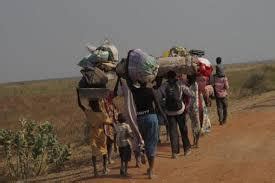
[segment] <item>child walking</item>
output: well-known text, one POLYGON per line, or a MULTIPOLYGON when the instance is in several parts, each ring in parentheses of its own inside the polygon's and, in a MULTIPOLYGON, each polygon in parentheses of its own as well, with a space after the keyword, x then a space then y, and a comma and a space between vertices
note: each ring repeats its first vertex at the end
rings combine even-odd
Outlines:
MULTIPOLYGON (((126 118, 125 117, 121 112, 118 116, 118 121, 119 123, 115 126, 116 130, 116 144, 119 148, 119 152, 121 160, 121 164, 120 173, 121 176, 126 176, 128 175, 127 170, 128 172, 128 163, 131 159, 131 148, 129 139, 132 138, 133 138, 133 133, 130 127, 126 122, 126 118)), ((117 151, 116 145, 115 147, 115 151, 117 151)))

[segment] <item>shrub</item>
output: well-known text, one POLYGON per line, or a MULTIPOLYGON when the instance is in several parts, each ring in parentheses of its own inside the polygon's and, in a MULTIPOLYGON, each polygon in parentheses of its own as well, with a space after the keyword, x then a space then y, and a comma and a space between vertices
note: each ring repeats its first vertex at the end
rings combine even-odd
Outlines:
POLYGON ((55 167, 60 167, 64 166, 64 162, 69 159, 70 154, 68 145, 63 145, 59 143, 53 131, 53 126, 49 122, 45 122, 41 124, 35 123, 37 122, 24 120, 20 120, 20 128, 18 131, 14 131, 1 129, 0 132, 0 146, 3 146, 4 151, 4 155, 8 176, 24 179, 34 176, 37 176, 43 174, 47 171, 50 166, 55 167))
POLYGON ((262 69, 257 72, 252 73, 244 82, 242 86, 241 87, 240 94, 241 96, 254 95, 260 94, 274 89, 273 86, 274 81, 273 80, 272 75, 274 72, 274 68, 264 67, 262 69))

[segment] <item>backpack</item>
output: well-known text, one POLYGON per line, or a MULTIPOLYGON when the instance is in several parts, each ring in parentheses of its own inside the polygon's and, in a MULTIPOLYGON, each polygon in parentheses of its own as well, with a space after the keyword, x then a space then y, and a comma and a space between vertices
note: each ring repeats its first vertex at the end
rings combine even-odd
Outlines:
POLYGON ((180 110, 183 106, 182 101, 182 93, 179 85, 175 83, 176 84, 168 84, 165 91, 166 95, 165 104, 167 110, 170 111, 176 111, 180 110))

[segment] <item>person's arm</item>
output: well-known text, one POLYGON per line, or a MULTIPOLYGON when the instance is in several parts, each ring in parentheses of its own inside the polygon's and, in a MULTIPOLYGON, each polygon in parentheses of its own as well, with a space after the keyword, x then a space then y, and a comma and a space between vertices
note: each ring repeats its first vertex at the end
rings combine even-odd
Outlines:
POLYGON ((187 95, 191 97, 195 97, 195 93, 188 87, 185 85, 181 85, 182 91, 185 95, 187 95))
POLYGON ((229 89, 229 85, 227 77, 225 77, 224 83, 225 81, 224 85, 225 83, 225 89, 228 90, 229 89))
POLYGON ((129 125, 127 123, 127 133, 130 138, 133 139, 134 137, 133 133, 129 125))
POLYGON ((83 105, 82 105, 79 93, 79 88, 76 89, 77 93, 77 98, 79 107, 84 111, 86 110, 85 106, 83 105))
POLYGON ((167 123, 167 117, 160 104, 160 103, 157 98, 154 90, 152 90, 152 94, 153 93, 155 108, 156 107, 158 111, 160 111, 161 114, 167 123))
POLYGON ((121 81, 120 82, 120 77, 118 77, 117 80, 114 90, 114 97, 117 97, 118 95, 118 88, 121 81))
POLYGON ((117 153, 117 129, 115 125, 114 126, 114 152, 117 153))
POLYGON ((132 91, 133 91, 134 88, 133 83, 131 79, 126 79, 126 81, 127 85, 131 92, 132 91))

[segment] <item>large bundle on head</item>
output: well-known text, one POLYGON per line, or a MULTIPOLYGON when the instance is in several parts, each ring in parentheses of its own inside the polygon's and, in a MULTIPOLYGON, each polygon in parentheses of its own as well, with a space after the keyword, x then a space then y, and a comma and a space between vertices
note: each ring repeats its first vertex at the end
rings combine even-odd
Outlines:
POLYGON ((191 74, 189 75, 196 73, 197 69, 196 60, 195 61, 193 56, 192 58, 189 54, 189 56, 183 57, 163 57, 158 59, 157 61, 159 65, 159 70, 157 76, 162 77, 164 77, 169 70, 175 71, 176 73, 181 74, 191 74))
POLYGON ((112 79, 114 74, 114 70, 118 61, 118 51, 116 47, 108 41, 105 41, 102 45, 97 48, 89 44, 85 46, 90 53, 88 56, 83 58, 78 64, 82 68, 81 72, 83 76, 80 82, 79 83, 79 87, 82 88, 99 88, 105 86, 105 88, 108 81, 108 79, 112 79))
POLYGON ((155 78, 158 72, 159 65, 154 57, 149 55, 140 49, 135 49, 128 52, 128 54, 127 59, 124 59, 117 65, 116 70, 117 74, 122 77, 126 79, 131 79, 132 82, 152 82, 155 78))
POLYGON ((196 55, 195 56, 201 57, 205 55, 205 51, 202 50, 192 49, 188 52, 192 55, 196 55))
POLYGON ((124 59, 116 66, 116 71, 118 75, 124 78, 128 77, 135 82, 137 81, 150 82, 155 79, 156 76, 160 77, 164 77, 169 70, 173 70, 179 74, 193 74, 197 72, 196 58, 189 55, 185 57, 162 57, 155 60, 154 61, 153 57, 149 56, 140 50, 136 50, 129 52, 128 59, 124 59), (148 58, 150 59, 143 59, 148 58))
POLYGON ((189 55, 189 53, 187 49, 188 48, 185 48, 181 46, 174 46, 176 47, 172 47, 169 52, 169 57, 185 57, 189 55))
POLYGON ((212 65, 208 59, 200 57, 197 58, 198 62, 197 60, 198 70, 198 75, 204 76, 206 77, 210 77, 212 75, 213 69, 212 65))

